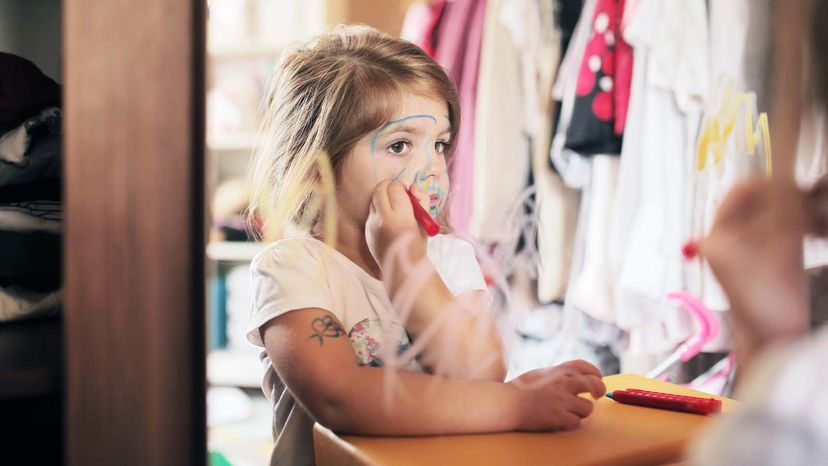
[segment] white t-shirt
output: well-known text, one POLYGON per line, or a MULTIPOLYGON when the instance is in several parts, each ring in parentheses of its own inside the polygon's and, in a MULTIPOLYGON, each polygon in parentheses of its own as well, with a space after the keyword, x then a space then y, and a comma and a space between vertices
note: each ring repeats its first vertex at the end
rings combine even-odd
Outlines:
POLYGON ((828 464, 828 353, 828 325, 809 338, 787 347, 769 348, 756 364, 743 386, 739 398, 740 404, 733 413, 723 416, 707 430, 695 447, 691 464, 710 466, 740 465, 763 466, 781 465, 788 466, 828 464))
POLYGON ((792 345, 766 349, 763 356, 758 360, 741 388, 738 407, 733 413, 723 416, 707 430, 693 450, 692 464, 711 466, 738 464, 748 464, 752 466, 828 464, 828 373, 825 369, 828 362, 828 325, 810 337, 792 345))
MULTIPOLYGON (((251 264, 251 318, 248 330, 248 340, 257 346, 264 347, 260 328, 270 320, 291 311, 306 308, 319 308, 331 312, 343 325, 352 343, 358 362, 362 365, 382 366, 383 351, 395 346, 398 352, 411 344, 400 319, 394 311, 383 283, 370 275, 342 254, 321 241, 308 237, 295 237, 278 241, 258 254, 251 264)), ((306 465, 314 463, 312 436, 313 421, 278 377, 266 353, 262 350, 261 359, 266 367, 262 388, 265 394, 273 404, 273 434, 276 441, 270 465, 306 465)), ((456 296, 469 291, 487 289, 471 244, 452 236, 439 235, 428 240, 427 254, 448 289, 456 296)), ((415 361, 408 369, 420 370, 415 361)))

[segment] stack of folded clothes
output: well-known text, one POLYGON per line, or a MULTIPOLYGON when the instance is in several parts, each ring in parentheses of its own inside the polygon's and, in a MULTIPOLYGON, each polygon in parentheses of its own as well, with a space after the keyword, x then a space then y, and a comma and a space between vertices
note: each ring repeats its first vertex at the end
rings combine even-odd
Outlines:
POLYGON ((54 314, 60 309, 62 198, 61 173, 61 133, 60 86, 44 74, 31 62, 15 55, 0 52, 0 322, 54 314))

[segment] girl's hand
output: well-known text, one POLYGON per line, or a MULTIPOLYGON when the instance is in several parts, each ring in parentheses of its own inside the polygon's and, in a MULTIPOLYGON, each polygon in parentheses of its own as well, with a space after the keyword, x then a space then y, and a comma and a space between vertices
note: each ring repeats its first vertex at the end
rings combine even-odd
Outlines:
POLYGON ((602 380, 600 371, 592 365, 582 360, 575 360, 550 368, 531 371, 510 382, 517 392, 517 430, 528 431, 563 430, 573 430, 579 427, 582 420, 590 415, 593 409, 593 401, 577 395, 588 392, 596 400, 605 394, 606 388, 602 380))
POLYGON ((798 337, 807 331, 809 321, 807 283, 803 263, 803 237, 812 228, 807 209, 806 195, 794 186, 765 179, 754 179, 735 186, 725 198, 719 209, 711 232, 699 245, 699 252, 706 260, 729 298, 734 329, 740 356, 749 359, 762 348, 777 341, 798 337))
MULTIPOLYGON (((426 236, 416 221, 410 199, 403 184, 395 181, 386 180, 381 182, 375 187, 372 198, 369 215, 366 224, 366 240, 370 251, 379 266, 383 267, 386 254, 394 241, 398 240, 410 242, 410 246, 402 250, 413 261, 417 261, 426 254, 426 236)), ((412 185, 411 191, 422 203, 425 196, 416 186, 412 185)))

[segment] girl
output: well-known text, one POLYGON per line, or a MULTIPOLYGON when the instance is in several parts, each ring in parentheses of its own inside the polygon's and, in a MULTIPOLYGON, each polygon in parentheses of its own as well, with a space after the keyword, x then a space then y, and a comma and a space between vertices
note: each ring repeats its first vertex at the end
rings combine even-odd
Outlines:
POLYGON ((471 245, 447 234, 427 239, 415 220, 410 192, 427 212, 444 221, 449 183, 446 170, 459 121, 456 91, 444 71, 418 47, 365 27, 342 27, 283 58, 266 99, 265 143, 253 167, 253 215, 263 222, 264 230, 282 236, 252 261, 252 316, 248 338, 264 349, 265 377, 262 388, 274 405, 274 450, 271 464, 313 464, 312 425, 315 420, 337 431, 382 435, 412 435, 576 428, 592 409, 592 401, 576 395, 587 391, 597 398, 605 393, 598 369, 580 360, 525 375, 506 384, 503 351, 489 308, 491 302, 471 245), (389 379, 404 395, 389 399, 385 390, 389 379))
MULTIPOLYGON (((694 465, 828 465, 828 373, 825 369, 828 361, 828 325, 815 332, 810 331, 808 280, 803 267, 803 238, 807 235, 828 237, 828 176, 824 176, 809 191, 803 191, 783 175, 776 179, 749 180, 735 187, 721 203, 712 230, 699 247, 728 296, 742 377, 738 410, 723 418, 701 440, 694 453, 694 465)), ((828 97, 828 57, 824 52, 828 39, 825 21, 828 17, 828 0, 814 0, 803 5, 788 4, 788 11, 779 11, 779 36, 788 37, 786 53, 796 56, 805 17, 810 19, 811 58, 810 93, 824 110, 828 97)), ((787 70, 793 83, 801 82, 798 66, 787 70)), ((783 96, 794 101, 796 93, 792 92, 783 96)))

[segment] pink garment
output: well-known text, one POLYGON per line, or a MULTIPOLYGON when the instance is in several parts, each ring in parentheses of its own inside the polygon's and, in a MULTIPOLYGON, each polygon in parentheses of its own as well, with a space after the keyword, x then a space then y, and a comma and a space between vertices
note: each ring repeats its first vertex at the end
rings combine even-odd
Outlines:
POLYGON ((436 60, 445 68, 457 87, 462 117, 455 147, 454 159, 449 169, 451 187, 450 222, 457 233, 464 234, 468 232, 472 211, 474 160, 474 122, 480 54, 485 16, 486 0, 455 0, 445 4, 437 33, 436 60))
POLYGON ((424 40, 427 30, 431 23, 431 6, 425 2, 421 1, 415 1, 408 7, 403 22, 400 35, 402 39, 407 40, 421 47, 424 45, 424 40))

